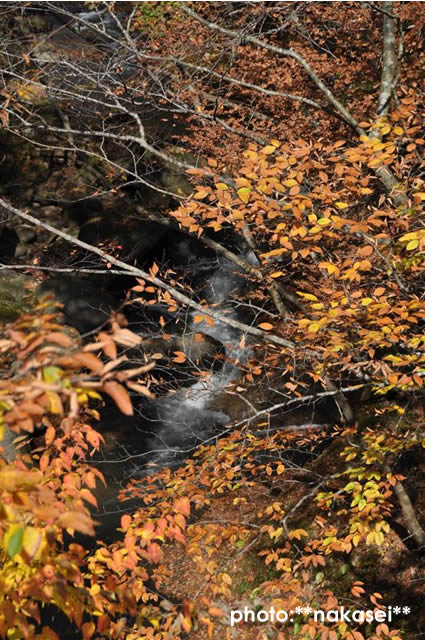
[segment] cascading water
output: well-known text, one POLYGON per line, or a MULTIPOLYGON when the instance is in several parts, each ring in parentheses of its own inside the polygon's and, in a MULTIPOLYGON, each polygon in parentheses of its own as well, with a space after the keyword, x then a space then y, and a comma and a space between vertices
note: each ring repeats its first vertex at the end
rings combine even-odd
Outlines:
MULTIPOLYGON (((182 388, 173 394, 148 402, 131 421, 132 429, 140 435, 140 451, 133 446, 130 452, 122 442, 119 452, 114 450, 115 460, 106 459, 97 463, 108 479, 108 490, 102 493, 100 503, 103 514, 98 514, 109 530, 113 527, 114 518, 129 507, 129 503, 124 503, 121 510, 116 499, 117 487, 124 487, 129 480, 165 466, 176 466, 199 445, 230 425, 231 419, 227 414, 212 408, 215 399, 226 390, 227 386, 241 375, 241 365, 247 362, 250 352, 240 330, 218 320, 214 320, 214 324, 204 320, 196 323, 192 320, 186 330, 205 334, 222 343, 225 348, 224 364, 219 371, 211 371, 188 388, 182 388)), ((226 258, 219 257, 215 271, 206 281, 203 293, 206 302, 218 312, 229 319, 244 320, 234 303, 234 298, 246 289, 246 280, 236 266, 226 258)), ((245 258, 254 264, 255 256, 250 252, 245 258)))

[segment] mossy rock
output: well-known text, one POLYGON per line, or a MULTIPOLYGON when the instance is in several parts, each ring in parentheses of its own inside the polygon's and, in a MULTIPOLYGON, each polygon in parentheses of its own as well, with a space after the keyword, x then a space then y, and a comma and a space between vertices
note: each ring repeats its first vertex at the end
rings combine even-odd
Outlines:
POLYGON ((33 283, 33 278, 13 272, 4 272, 0 274, 0 323, 14 322, 22 313, 30 312, 36 302, 35 296, 28 285, 33 283))

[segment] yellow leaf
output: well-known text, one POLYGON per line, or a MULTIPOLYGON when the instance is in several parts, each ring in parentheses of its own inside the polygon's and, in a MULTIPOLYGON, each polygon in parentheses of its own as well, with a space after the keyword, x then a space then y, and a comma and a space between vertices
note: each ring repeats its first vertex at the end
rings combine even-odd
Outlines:
POLYGON ((338 201, 336 202, 335 203, 335 207, 339 209, 345 209, 349 206, 348 204, 343 202, 338 201))
POLYGON ((421 200, 421 201, 425 200, 425 192, 418 192, 414 194, 414 198, 417 199, 421 200))
POLYGON ((43 539, 43 535, 41 529, 29 526, 24 529, 22 546, 24 551, 31 560, 35 556, 40 548, 43 539))
POLYGON ((275 272, 274 272, 270 274, 270 277, 273 278, 277 278, 283 275, 283 272, 279 271, 275 272))
POLYGON ((303 297, 308 300, 317 301, 318 301, 318 299, 315 295, 298 291, 297 290, 297 294, 301 295, 303 297))
POLYGON ((199 199, 199 200, 204 198, 208 195, 208 191, 204 190, 201 189, 193 195, 194 200, 195 199, 199 199))
POLYGON ((398 126, 395 126, 393 132, 397 135, 402 135, 404 131, 402 127, 398 126))
POLYGON ((406 250, 410 251, 416 249, 419 245, 419 241, 417 240, 412 240, 407 244, 406 249, 406 250))
POLYGON ((323 262, 319 263, 320 268, 325 268, 327 271, 330 276, 333 273, 339 272, 339 271, 338 267, 337 267, 331 263, 327 262, 323 262))
POLYGON ((59 395, 55 392, 47 391, 46 396, 49 402, 49 410, 52 414, 63 415, 63 406, 59 395))
POLYGON ((412 239, 417 239, 419 234, 418 230, 414 232, 410 232, 402 236, 400 239, 401 242, 406 242, 412 239))
POLYGON ((55 366, 48 366, 44 367, 42 371, 43 379, 46 383, 53 384, 57 383, 61 378, 63 374, 63 370, 55 366))
POLYGON ((273 139, 271 140, 271 144, 277 148, 281 145, 281 142, 279 140, 273 139))
POLYGON ((373 302, 374 302, 372 298, 363 298, 361 301, 362 306, 367 306, 373 302))
POLYGON ((59 515, 56 521, 57 525, 65 529, 69 529, 83 533, 83 534, 93 536, 94 534, 94 523, 90 516, 82 512, 76 511, 69 511, 59 515))
POLYGON ((388 134, 391 130, 391 129, 390 125, 386 124, 381 129, 381 134, 384 135, 388 134))
POLYGON ((252 190, 250 187, 242 187, 238 189, 237 193, 240 200, 246 204, 249 201, 252 190))
POLYGON ((320 218, 317 222, 318 225, 325 226, 331 223, 331 222, 332 221, 327 218, 320 218))
POLYGON ((314 333, 318 332, 320 328, 320 324, 316 322, 315 323, 311 323, 308 328, 308 331, 314 333))
POLYGON ((217 190, 222 191, 228 190, 228 186, 224 183, 216 183, 215 186, 217 190))
POLYGON ((245 186, 250 187, 251 185, 250 181, 247 179, 243 177, 239 177, 235 179, 235 183, 238 187, 242 187, 245 186))
POLYGON ((375 532, 375 541, 378 546, 380 546, 384 541, 384 535, 381 530, 380 532, 375 532))
POLYGON ((222 581, 226 584, 229 585, 233 584, 232 583, 232 579, 227 573, 223 573, 221 576, 222 581))
POLYGON ((277 148, 273 145, 269 145, 265 147, 260 151, 264 154, 267 155, 268 155, 272 154, 276 149, 277 148))

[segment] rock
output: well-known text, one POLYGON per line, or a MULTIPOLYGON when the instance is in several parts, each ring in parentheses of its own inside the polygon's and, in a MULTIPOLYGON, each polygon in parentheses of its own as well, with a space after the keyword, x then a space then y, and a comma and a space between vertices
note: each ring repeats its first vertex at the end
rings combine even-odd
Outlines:
POLYGON ((28 251, 28 246, 23 243, 19 242, 17 246, 15 252, 15 258, 20 258, 26 255, 28 251))
MULTIPOLYGON (((19 239, 19 243, 28 244, 32 242, 36 239, 36 232, 33 226, 25 225, 21 225, 15 228, 19 239)), ((15 256, 16 258, 16 251, 15 256)))
POLYGON ((33 283, 33 278, 30 276, 19 274, 11 270, 0 272, 0 322, 4 323, 14 321, 23 313, 30 311, 36 301, 30 285, 33 283))
POLYGON ((64 305, 63 312, 64 321, 82 333, 90 332, 98 329, 107 322, 111 312, 119 306, 119 302, 111 295, 105 292, 94 283, 76 276, 57 276, 47 280, 37 287, 36 294, 39 297, 50 294, 64 305))
POLYGON ((15 256, 15 252, 19 239, 17 232, 13 229, 4 226, 0 232, 0 260, 7 260, 15 256))
POLYGON ((41 209, 43 213, 46 218, 56 218, 61 215, 62 208, 57 206, 50 205, 48 206, 42 207, 42 209, 41 209))

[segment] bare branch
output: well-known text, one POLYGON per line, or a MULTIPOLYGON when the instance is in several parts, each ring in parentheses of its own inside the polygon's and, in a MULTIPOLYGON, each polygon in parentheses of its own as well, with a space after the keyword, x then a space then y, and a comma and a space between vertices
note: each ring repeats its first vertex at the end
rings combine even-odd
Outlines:
POLYGON ((197 303, 160 279, 136 267, 130 265, 117 259, 113 256, 100 249, 75 238, 72 236, 44 222, 21 210, 17 209, 4 200, 0 198, 0 205, 9 212, 30 223, 43 228, 72 244, 80 247, 90 252, 98 255, 107 262, 121 268, 135 276, 141 278, 170 293, 174 299, 193 309, 218 321, 233 327, 247 334, 258 336, 266 341, 283 346, 292 350, 296 347, 292 342, 280 337, 263 331, 227 317, 226 315, 219 313, 208 307, 197 303))

